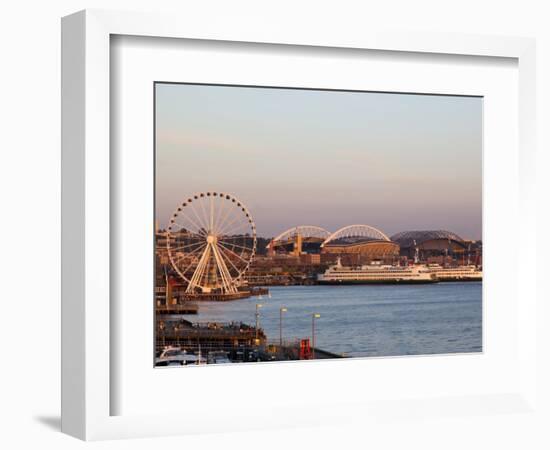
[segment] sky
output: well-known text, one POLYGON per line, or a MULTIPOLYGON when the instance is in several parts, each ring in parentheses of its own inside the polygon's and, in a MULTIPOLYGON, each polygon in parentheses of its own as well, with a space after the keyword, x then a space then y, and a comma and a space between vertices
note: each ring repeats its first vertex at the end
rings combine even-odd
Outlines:
POLYGON ((156 217, 161 227, 166 224, 175 208, 192 193, 212 190, 232 193, 246 205, 256 224, 259 237, 272 237, 295 225, 317 225, 332 231, 349 224, 369 224, 391 235, 399 231, 447 229, 467 239, 481 239, 482 220, 482 97, 469 97, 264 88, 176 84, 156 84, 156 217))

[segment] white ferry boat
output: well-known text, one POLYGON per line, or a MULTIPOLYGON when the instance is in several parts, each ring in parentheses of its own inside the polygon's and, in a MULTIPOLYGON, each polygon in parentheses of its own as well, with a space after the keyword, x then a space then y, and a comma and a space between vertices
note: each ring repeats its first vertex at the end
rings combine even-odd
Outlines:
POLYGON ((444 267, 438 264, 428 264, 426 267, 438 280, 443 282, 448 281, 482 281, 482 272, 476 265, 468 265, 453 267, 444 267))
POLYGON ((352 267, 342 266, 340 259, 338 259, 336 264, 330 267, 322 274, 318 274, 317 279, 319 284, 341 285, 350 284, 419 284, 434 283, 438 281, 435 275, 425 266, 418 265, 414 266, 398 266, 375 264, 352 267))

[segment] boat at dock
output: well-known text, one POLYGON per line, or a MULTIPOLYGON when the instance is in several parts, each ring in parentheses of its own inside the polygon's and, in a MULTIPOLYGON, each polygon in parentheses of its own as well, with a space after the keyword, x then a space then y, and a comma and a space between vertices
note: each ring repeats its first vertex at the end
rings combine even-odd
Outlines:
POLYGON ((419 284, 436 283, 438 280, 434 273, 425 266, 420 265, 406 266, 402 266, 384 265, 376 263, 354 267, 356 266, 343 266, 339 257, 337 263, 331 266, 323 273, 317 275, 317 280, 318 284, 335 285, 360 284, 419 284))
POLYGON ((169 366, 178 365, 182 366, 189 365, 197 365, 206 364, 207 360, 200 353, 196 354, 190 353, 178 347, 168 346, 161 352, 160 356, 156 358, 155 365, 160 367, 165 366, 169 366))
POLYGON ((339 258, 337 263, 331 266, 322 274, 317 275, 317 284, 336 285, 361 284, 420 284, 457 281, 482 281, 482 270, 474 265, 450 266, 442 266, 438 264, 418 264, 407 266, 385 265, 377 263, 359 266, 343 266, 339 258))
POLYGON ((229 357, 228 352, 224 351, 212 351, 208 353, 208 361, 207 359, 208 364, 225 364, 232 363, 232 362, 229 357))
POLYGON ((269 295, 269 290, 264 287, 251 287, 245 286, 234 293, 208 292, 210 293, 188 293, 182 294, 181 298, 185 305, 190 303, 188 302, 213 301, 229 301, 247 298, 254 296, 258 296, 262 299, 262 295, 269 295))
POLYGON ((477 267, 478 266, 473 265, 451 266, 445 267, 438 264, 428 264, 426 267, 438 280, 443 282, 456 281, 482 281, 482 270, 477 267))

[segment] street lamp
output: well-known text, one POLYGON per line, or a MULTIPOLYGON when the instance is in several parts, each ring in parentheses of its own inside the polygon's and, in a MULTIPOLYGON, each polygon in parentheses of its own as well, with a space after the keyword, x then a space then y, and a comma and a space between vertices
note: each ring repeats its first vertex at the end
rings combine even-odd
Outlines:
POLYGON ((315 351, 315 319, 319 318, 322 316, 321 315, 317 313, 313 313, 312 316, 312 354, 311 359, 315 359, 314 353, 315 351))
POLYGON ((163 346, 164 348, 166 344, 165 341, 165 332, 164 334, 165 325, 164 321, 160 321, 159 324, 159 328, 162 333, 163 346))
POLYGON ((282 349, 283 340, 282 336, 283 320, 283 313, 288 311, 286 307, 281 307, 280 310, 280 346, 282 349))
POLYGON ((256 311, 255 316, 256 322, 255 335, 256 343, 258 343, 259 335, 260 315, 259 309, 264 305, 260 304, 256 304, 256 311))

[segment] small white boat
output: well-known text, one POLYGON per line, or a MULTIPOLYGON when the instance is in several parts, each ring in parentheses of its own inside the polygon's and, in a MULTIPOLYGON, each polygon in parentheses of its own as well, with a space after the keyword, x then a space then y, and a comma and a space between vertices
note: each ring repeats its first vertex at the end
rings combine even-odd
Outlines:
POLYGON ((177 347, 167 347, 155 361, 155 365, 158 366, 196 365, 205 364, 206 360, 200 354, 196 355, 189 353, 177 347))
POLYGON ((221 351, 213 351, 208 353, 208 364, 225 364, 232 363, 232 362, 229 358, 227 352, 221 351))

